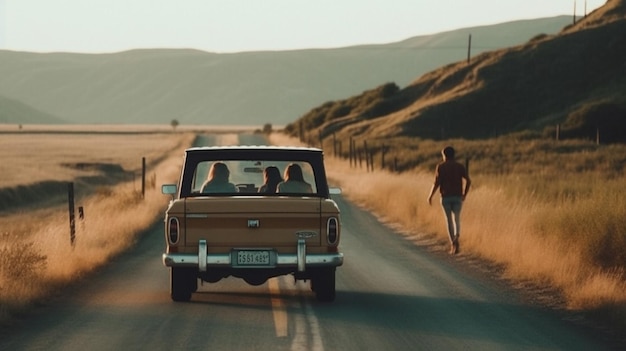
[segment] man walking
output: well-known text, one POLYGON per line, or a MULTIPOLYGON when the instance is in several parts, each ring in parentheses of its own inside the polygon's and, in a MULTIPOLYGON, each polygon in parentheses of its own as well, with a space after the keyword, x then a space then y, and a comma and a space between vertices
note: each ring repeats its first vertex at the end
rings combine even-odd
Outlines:
POLYGON ((470 188, 471 182, 465 167, 455 160, 455 151, 453 147, 447 146, 442 151, 443 161, 436 166, 434 183, 431 189, 428 199, 429 206, 432 204, 432 198, 437 189, 440 189, 441 199, 441 203, 447 222, 447 227, 451 245, 450 254, 455 254, 459 252, 460 222, 460 214, 463 202, 470 188), (463 180, 465 180, 465 184, 463 187, 463 180))

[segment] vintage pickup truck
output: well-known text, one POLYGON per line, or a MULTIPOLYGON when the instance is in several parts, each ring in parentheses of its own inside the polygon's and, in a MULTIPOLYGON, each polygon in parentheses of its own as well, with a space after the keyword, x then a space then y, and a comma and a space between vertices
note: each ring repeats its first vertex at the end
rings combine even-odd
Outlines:
POLYGON ((330 193, 340 193, 339 189, 329 188, 326 177, 322 150, 313 148, 261 146, 227 146, 223 147, 195 147, 186 150, 179 183, 162 185, 162 193, 171 195, 172 199, 165 213, 165 233, 166 251, 162 257, 164 265, 170 268, 170 294, 173 301, 189 301, 198 287, 198 280, 213 283, 230 276, 241 278, 251 285, 259 285, 276 276, 292 275, 298 280, 308 280, 318 301, 333 301, 335 297, 335 271, 343 262, 343 255, 339 249, 341 226, 338 206, 330 197, 330 193))

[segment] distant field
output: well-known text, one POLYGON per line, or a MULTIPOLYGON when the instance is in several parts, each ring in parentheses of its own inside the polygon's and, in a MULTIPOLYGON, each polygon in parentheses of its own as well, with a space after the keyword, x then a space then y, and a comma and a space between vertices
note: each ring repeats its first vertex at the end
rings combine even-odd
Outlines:
POLYGON ((82 176, 89 176, 98 173, 98 168, 94 165, 103 164, 119 167, 125 171, 132 172, 140 170, 143 156, 149 162, 161 159, 166 151, 170 150, 180 143, 180 136, 157 133, 151 134, 107 134, 53 133, 19 133, 15 134, 5 134, 0 137, 0 159, 2 163, 2 172, 0 172, 0 188, 13 187, 19 185, 27 185, 43 181, 69 181, 82 176), (91 164, 93 167, 80 167, 84 165, 91 164))
POLYGON ((0 159, 2 163, 0 175, 0 189, 20 185, 27 185, 43 181, 66 181, 79 177, 94 175, 98 170, 94 167, 84 167, 80 170, 80 163, 93 163, 117 166, 130 173, 141 170, 141 159, 146 156, 147 162, 156 162, 160 160, 164 152, 176 146, 183 137, 182 133, 236 133, 253 131, 262 127, 246 126, 222 126, 180 125, 174 130, 170 125, 39 125, 35 124, 21 125, 0 124, 0 159))
POLYGON ((129 133, 139 133, 170 132, 174 131, 183 132, 188 131, 211 132, 219 133, 228 132, 238 132, 249 131, 262 128, 261 124, 260 126, 219 125, 215 126, 207 125, 179 125, 174 129, 170 124, 72 124, 0 124, 0 132, 83 132, 106 133, 110 132, 129 133))

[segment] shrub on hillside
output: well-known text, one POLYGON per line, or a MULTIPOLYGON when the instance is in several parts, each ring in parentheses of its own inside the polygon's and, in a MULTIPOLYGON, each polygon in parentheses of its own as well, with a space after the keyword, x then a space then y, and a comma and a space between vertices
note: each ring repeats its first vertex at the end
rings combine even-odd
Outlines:
POLYGON ((600 138, 600 142, 605 143, 626 142, 626 107, 612 102, 602 102, 598 103, 585 105, 570 114, 563 125, 561 132, 562 138, 571 138, 590 139, 595 140, 598 132, 600 138))
POLYGON ((542 33, 535 36, 529 40, 529 43, 537 42, 547 38, 550 36, 546 35, 548 34, 542 33))
POLYGON ((348 115, 352 110, 352 106, 343 104, 337 104, 331 108, 326 116, 326 121, 328 121, 342 117, 348 115))

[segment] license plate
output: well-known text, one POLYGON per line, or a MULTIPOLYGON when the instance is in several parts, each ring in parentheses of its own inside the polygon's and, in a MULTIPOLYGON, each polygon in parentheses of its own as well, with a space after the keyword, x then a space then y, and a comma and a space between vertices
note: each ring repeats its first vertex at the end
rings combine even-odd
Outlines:
POLYGON ((256 250, 252 251, 237 251, 237 265, 251 265, 255 266, 262 265, 270 265, 270 255, 269 251, 265 250, 256 250))

